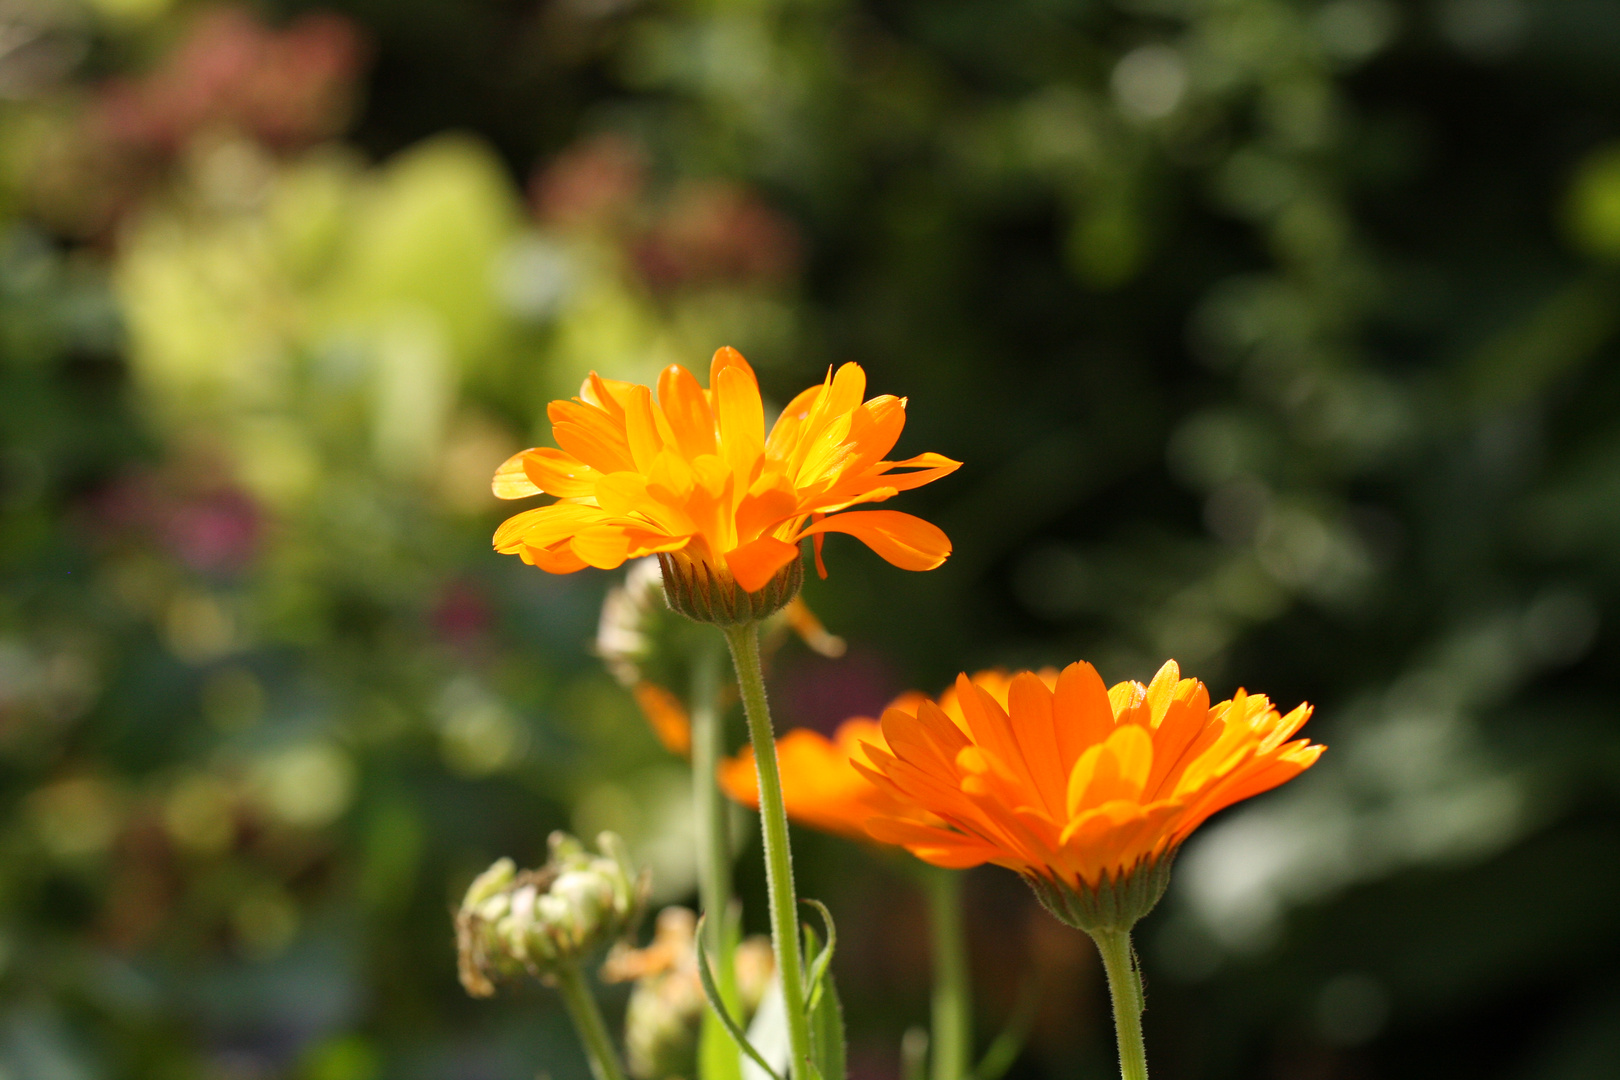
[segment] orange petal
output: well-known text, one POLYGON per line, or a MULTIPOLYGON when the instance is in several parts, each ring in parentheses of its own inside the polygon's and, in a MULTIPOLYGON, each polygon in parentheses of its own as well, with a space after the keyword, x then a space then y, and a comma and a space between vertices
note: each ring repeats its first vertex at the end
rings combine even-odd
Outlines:
POLYGON ((738 540, 749 541, 771 530, 794 516, 797 505, 794 493, 784 479, 766 474, 738 504, 735 519, 738 540), (779 486, 765 486, 774 478, 779 486))
POLYGON ((656 407, 652 401, 651 390, 644 385, 634 385, 624 405, 626 442, 636 469, 643 473, 650 471, 654 461, 665 444, 654 415, 656 407))
POLYGON ((643 681, 636 684, 632 693, 646 720, 664 747, 672 753, 681 756, 689 756, 691 748, 691 729, 689 717, 681 701, 670 690, 651 682, 643 681))
POLYGON ((801 530, 800 536, 837 532, 854 536, 891 564, 903 569, 922 571, 934 569, 942 564, 951 551, 951 544, 945 533, 936 526, 920 518, 898 511, 874 510, 849 512, 826 518, 801 530))
POLYGON ((497 498, 510 500, 541 494, 543 489, 535 485, 529 478, 524 468, 524 458, 535 451, 531 449, 520 452, 507 459, 497 470, 492 481, 492 491, 497 498))
POLYGON ((1007 710, 1013 733, 1048 813, 1055 819, 1064 817, 1067 777, 1061 766, 1054 721, 1054 695, 1038 676, 1030 672, 1021 672, 1013 678, 1009 690, 1007 710))
POLYGON ((557 548, 525 547, 519 552, 525 561, 544 571, 557 574, 573 573, 584 568, 588 565, 567 547, 557 548))
POLYGON ((618 433, 605 431, 601 424, 587 424, 553 420, 552 437, 565 452, 594 469, 603 473, 632 470, 634 466, 627 447, 618 433))
POLYGON ((726 562, 739 586, 750 593, 762 589, 780 569, 801 555, 798 546, 769 536, 762 536, 726 554, 726 562))
POLYGON ((1093 745, 1101 744, 1111 733, 1114 727, 1113 713, 1106 689, 1096 669, 1084 661, 1071 664, 1062 671, 1058 678, 1054 694, 1054 718, 1061 762, 1065 772, 1071 772, 1082 754, 1093 745))
POLYGON ((889 462, 880 462, 874 471, 880 474, 883 484, 901 491, 914 489, 954 472, 961 467, 961 463, 936 453, 928 452, 903 461, 889 462), (918 471, 898 474, 888 471, 897 468, 912 468, 918 471))
POLYGON ((1128 724, 1116 728, 1106 741, 1088 749, 1077 762, 1069 777, 1066 802, 1067 814, 1071 819, 1083 812, 1113 801, 1137 799, 1151 770, 1153 742, 1146 729, 1140 725, 1128 724))
POLYGON ((757 379, 750 365, 738 350, 730 346, 722 346, 716 350, 711 359, 709 386, 712 390, 716 385, 721 370, 732 367, 740 369, 757 388, 757 379))
POLYGON ((660 375, 658 385, 659 403, 668 420, 682 455, 689 459, 705 454, 715 454, 715 420, 707 400, 695 377, 681 365, 671 364, 660 375))
POLYGON ((493 541, 496 550, 509 553, 524 545, 535 547, 550 547, 568 538, 578 529, 591 525, 598 525, 610 519, 609 515, 599 507, 577 503, 555 503, 522 512, 504 521, 497 529, 493 541))
POLYGON ((603 474, 559 450, 548 448, 537 448, 524 453, 522 463, 529 480, 543 492, 565 498, 579 498, 593 496, 596 482, 603 474))
POLYGON ((763 453, 764 439, 763 406, 757 383, 749 369, 745 365, 724 365, 717 372, 711 387, 715 397, 715 410, 718 420, 721 454, 731 471, 743 485, 751 483, 754 471, 763 453))
POLYGON ((599 525, 585 528, 577 532, 570 538, 569 546, 577 556, 589 565, 599 569, 615 569, 630 557, 630 542, 627 532, 622 526, 610 525, 599 525))

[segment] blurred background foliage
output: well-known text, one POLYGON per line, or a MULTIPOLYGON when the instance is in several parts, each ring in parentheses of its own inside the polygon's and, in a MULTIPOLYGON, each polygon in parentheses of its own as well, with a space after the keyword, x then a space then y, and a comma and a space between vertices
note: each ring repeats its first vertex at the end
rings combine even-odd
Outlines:
MULTIPOLYGON (((772 669, 780 723, 821 727, 976 667, 1094 660, 1109 680, 1146 677, 1169 655, 1224 697, 1240 684, 1317 705, 1325 762, 1291 787, 1221 817, 1189 846, 1168 900, 1142 929, 1156 1076, 1326 1079, 1447 1075, 1575 1080, 1620 1075, 1620 727, 1607 681, 1620 657, 1620 13, 1607 0, 342 0, 222 8, 173 0, 2 0, 0 25, 0 1075, 4 1080, 481 1078, 585 1075, 554 998, 541 991, 473 1004, 456 987, 448 909, 472 875, 500 854, 537 864, 550 828, 619 829, 653 871, 661 903, 692 894, 689 782, 590 647, 608 574, 551 577, 490 553, 493 466, 545 437, 544 406, 592 369, 635 380, 736 344, 778 402, 844 359, 912 402, 903 453, 939 450, 968 464, 912 498, 957 544, 945 569, 908 576, 836 537, 806 598, 850 650, 832 661, 789 642, 772 669)), ((927 1015, 922 905, 900 861, 802 833, 801 890, 834 906, 856 1078, 896 1076, 900 1032, 927 1015)), ((981 1030, 993 1030, 1033 978, 1044 1005, 1012 1077, 1106 1077, 1111 1047, 1096 958, 1001 872, 968 881, 981 1030)), ((757 846, 740 863, 750 926, 763 927, 757 846)))

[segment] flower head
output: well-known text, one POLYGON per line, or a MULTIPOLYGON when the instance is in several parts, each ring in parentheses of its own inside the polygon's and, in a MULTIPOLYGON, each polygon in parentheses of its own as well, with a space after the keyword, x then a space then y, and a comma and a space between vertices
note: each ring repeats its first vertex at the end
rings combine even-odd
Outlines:
POLYGON ((1305 739, 1288 741, 1311 714, 1305 703, 1282 716, 1264 696, 1243 693, 1213 706, 1202 682, 1182 678, 1174 661, 1166 663, 1148 686, 1128 681, 1107 689, 1091 664, 1073 663, 1053 679, 1024 671, 1006 682, 1005 698, 964 675, 957 682, 951 710, 925 700, 885 711, 881 724, 885 747, 870 746, 855 766, 894 799, 934 815, 939 824, 920 824, 914 810, 900 816, 878 815, 866 824, 876 839, 903 845, 925 861, 955 868, 994 862, 1026 876, 1053 912, 1079 925, 1096 912, 1075 913, 1071 899, 1121 901, 1118 886, 1138 877, 1152 885, 1120 911, 1097 916, 1127 925, 1157 901, 1170 860, 1182 843, 1210 814, 1281 784, 1312 765, 1324 748, 1305 739))
POLYGON ((495 548, 553 573, 568 573, 590 566, 610 570, 639 555, 662 555, 666 588, 675 602, 674 573, 700 585, 757 593, 799 563, 798 541, 815 537, 819 570, 821 538, 830 531, 852 534, 894 565, 913 570, 937 568, 950 552, 950 541, 938 527, 908 514, 884 510, 845 511, 851 506, 881 501, 955 471, 959 463, 932 452, 900 461, 885 460, 905 426, 905 399, 884 395, 863 401, 866 374, 851 362, 793 399, 767 435, 758 381, 741 354, 727 346, 714 354, 707 391, 683 366, 671 365, 659 377, 656 399, 649 387, 589 376, 576 399, 552 402, 547 411, 560 449, 529 449, 508 460, 496 473, 492 490, 508 500, 549 492, 559 500, 509 518, 495 533, 495 548))

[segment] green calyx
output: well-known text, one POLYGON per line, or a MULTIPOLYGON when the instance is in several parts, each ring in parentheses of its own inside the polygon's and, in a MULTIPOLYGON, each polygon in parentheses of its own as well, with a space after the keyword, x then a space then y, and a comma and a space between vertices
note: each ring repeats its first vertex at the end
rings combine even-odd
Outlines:
POLYGON ((734 627, 760 621, 780 610, 797 596, 803 584, 803 559, 796 557, 775 574, 763 588, 752 593, 742 589, 726 570, 678 553, 665 553, 658 556, 662 572, 665 597, 671 609, 695 621, 726 627, 734 627))
POLYGON ((1176 851, 1171 850, 1155 858, 1147 860, 1117 876, 1107 875, 1095 885, 1082 881, 1072 884, 1033 874, 1024 875, 1026 880, 1044 907, 1061 922, 1091 934, 1128 931, 1154 908, 1166 891, 1176 851))

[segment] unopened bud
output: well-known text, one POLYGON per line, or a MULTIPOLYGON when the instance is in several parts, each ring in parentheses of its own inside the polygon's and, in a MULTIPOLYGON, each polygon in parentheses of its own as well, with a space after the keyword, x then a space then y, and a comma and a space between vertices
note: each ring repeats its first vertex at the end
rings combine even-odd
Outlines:
POLYGON ((561 965, 575 964, 610 941, 625 934, 636 922, 647 890, 647 876, 633 872, 619 837, 605 832, 598 839, 599 854, 590 853, 575 839, 559 832, 550 837, 550 859, 541 869, 518 872, 510 859, 501 859, 472 882, 456 918, 460 980, 472 997, 493 996, 496 980, 516 978, 526 973, 547 982, 561 965))

